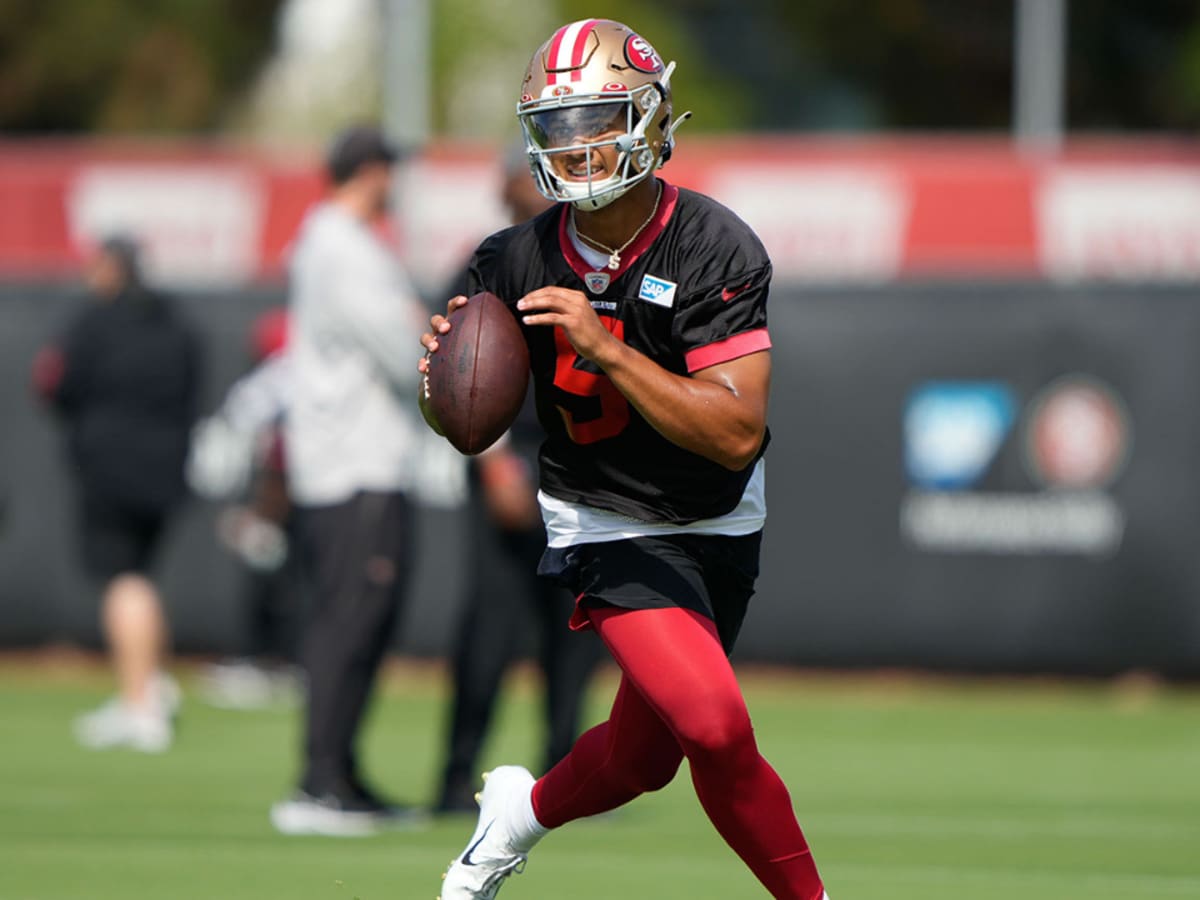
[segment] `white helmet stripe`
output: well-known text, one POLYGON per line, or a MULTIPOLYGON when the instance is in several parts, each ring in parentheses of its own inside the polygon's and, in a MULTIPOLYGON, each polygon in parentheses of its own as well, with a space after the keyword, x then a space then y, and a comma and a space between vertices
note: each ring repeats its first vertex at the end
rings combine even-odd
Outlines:
POLYGON ((588 38, 594 30, 597 20, 589 19, 575 22, 560 29, 553 39, 546 61, 547 68, 551 70, 548 74, 547 83, 551 85, 557 84, 562 70, 575 69, 571 74, 571 81, 580 81, 583 73, 578 67, 582 65, 588 38))

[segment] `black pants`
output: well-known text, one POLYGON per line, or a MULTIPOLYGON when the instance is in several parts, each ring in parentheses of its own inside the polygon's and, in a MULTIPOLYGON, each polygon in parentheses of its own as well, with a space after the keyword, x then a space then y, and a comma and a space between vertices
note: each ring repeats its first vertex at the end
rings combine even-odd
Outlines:
POLYGON ((412 510, 403 494, 361 492, 346 502, 332 506, 301 508, 298 512, 301 549, 313 580, 313 608, 301 651, 308 682, 302 789, 316 795, 360 785, 354 744, 382 661, 391 640, 411 566, 412 510))
POLYGON ((528 531, 505 531, 491 523, 478 492, 473 493, 470 510, 472 563, 465 608, 457 636, 453 664, 453 697, 441 800, 443 804, 470 796, 477 787, 476 763, 492 719, 499 688, 507 668, 526 650, 531 623, 536 631, 539 661, 545 680, 545 739, 542 764, 547 771, 569 752, 578 734, 586 683, 597 663, 608 654, 594 634, 572 633, 567 626, 573 607, 573 596, 560 586, 535 574, 546 538, 540 525, 528 531))
POLYGON ((245 629, 243 637, 242 654, 249 659, 262 662, 279 663, 297 661, 297 622, 300 617, 300 589, 291 557, 294 551, 289 547, 289 557, 279 568, 265 571, 245 567, 242 576, 243 580, 240 590, 245 629))

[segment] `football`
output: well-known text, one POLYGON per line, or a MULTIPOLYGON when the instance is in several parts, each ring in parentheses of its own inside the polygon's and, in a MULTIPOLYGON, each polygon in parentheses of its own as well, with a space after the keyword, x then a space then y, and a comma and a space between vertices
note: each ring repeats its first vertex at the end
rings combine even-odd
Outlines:
POLYGON ((513 312, 494 294, 482 292, 469 298, 467 303, 450 314, 451 331, 438 337, 438 351, 429 355, 427 371, 422 382, 425 409, 434 417, 437 429, 463 454, 474 455, 492 445, 513 423, 524 401, 529 379, 529 358, 524 336, 513 312))

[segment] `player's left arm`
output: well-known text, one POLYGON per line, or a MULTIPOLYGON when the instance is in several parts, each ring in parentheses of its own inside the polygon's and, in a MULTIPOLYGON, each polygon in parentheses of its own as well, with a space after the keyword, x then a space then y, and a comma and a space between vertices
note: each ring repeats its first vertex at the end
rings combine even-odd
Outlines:
POLYGON ((637 411, 669 441, 734 471, 741 471, 756 458, 765 434, 770 375, 770 354, 765 348, 701 368, 686 376, 672 373, 615 337, 604 327, 583 293, 559 287, 546 287, 528 294, 517 303, 526 324, 560 326, 578 354, 597 364, 637 411))

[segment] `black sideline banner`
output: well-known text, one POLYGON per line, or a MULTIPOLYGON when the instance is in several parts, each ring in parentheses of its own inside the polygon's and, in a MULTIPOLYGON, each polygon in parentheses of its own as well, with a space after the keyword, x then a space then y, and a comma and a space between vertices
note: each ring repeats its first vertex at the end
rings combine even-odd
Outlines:
MULTIPOLYGON (((738 659, 833 667, 901 666, 992 672, 1112 673, 1144 668, 1179 675, 1200 675, 1200 355, 1200 297, 1195 288, 1059 288, 1048 285, 941 285, 776 293, 770 306, 774 367, 771 419, 774 441, 767 457, 769 518, 759 590, 738 647, 738 659)), ((57 641, 97 643, 95 590, 80 577, 75 564, 70 490, 57 431, 31 398, 27 373, 34 351, 64 317, 71 298, 63 288, 7 286, 0 293, 0 645, 25 646, 57 641)), ((195 500, 173 533, 164 561, 164 583, 180 651, 225 652, 238 647, 237 572, 214 538, 215 507, 195 500)), ((181 300, 208 340, 209 409, 245 364, 245 333, 254 316, 281 298, 267 290, 181 300)), ((422 564, 396 643, 401 652, 432 656, 445 652, 452 634, 460 582, 430 561, 422 564)), ((421 537, 441 553, 460 539, 462 511, 429 507, 421 537)))

